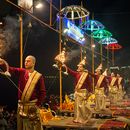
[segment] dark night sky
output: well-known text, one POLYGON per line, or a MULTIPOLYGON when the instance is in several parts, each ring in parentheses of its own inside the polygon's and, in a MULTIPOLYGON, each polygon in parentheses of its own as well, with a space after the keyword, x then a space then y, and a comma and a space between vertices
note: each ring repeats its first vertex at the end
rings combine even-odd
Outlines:
MULTIPOLYGON (((113 34, 113 38, 117 39, 119 43, 123 48, 115 53, 116 64, 120 65, 118 66, 130 65, 130 52, 129 54, 130 46, 130 10, 128 0, 108 0, 110 1, 104 0, 83 0, 83 7, 87 9, 90 13, 90 19, 93 12, 94 16, 94 19, 100 21, 106 28, 109 31, 113 34)), ((54 92, 59 93, 59 80, 51 77, 48 78, 49 75, 56 76, 58 75, 58 71, 53 68, 52 66, 54 62, 54 58, 58 52, 58 34, 54 31, 40 24, 36 21, 32 19, 33 26, 31 29, 27 28, 27 24, 30 18, 27 16, 25 16, 24 23, 24 44, 25 48, 23 57, 29 54, 36 56, 37 62, 36 69, 45 75, 45 81, 48 93, 54 92)), ((19 27, 18 20, 18 9, 17 9, 10 5, 4 0, 0 0, 0 19, 3 18, 10 21, 5 23, 8 24, 7 29, 12 29, 15 27, 12 34, 14 39, 12 41, 14 42, 7 54, 3 56, 9 63, 12 67, 13 66, 19 67, 19 36, 18 31, 19 27)), ((9 80, 1 76, 0 79, 0 86, 1 88, 0 93, 1 99, 0 97, 0 102, 9 102, 10 105, 13 101, 15 105, 17 94, 16 89, 9 80)), ((48 18, 49 20, 49 8, 48 3, 44 1, 45 5, 44 9, 40 11, 36 11, 35 14, 37 17, 46 22, 49 23, 48 18)), ((64 92, 68 92, 73 90, 72 83, 71 85, 70 77, 64 76, 63 87, 64 92), (67 83, 70 82, 70 84, 67 83)), ((62 0, 62 7, 73 5, 77 5, 81 4, 81 0, 62 0)), ((67 63, 72 67, 77 63, 76 57, 75 57, 67 63)), ((53 10, 53 23, 55 26, 56 15, 57 11, 53 10)), ((53 4, 59 9, 59 0, 53 0, 53 4)), ((71 42, 71 48, 76 49, 79 47, 71 42)), ((16 0, 11 0, 16 3, 16 0)), ((77 56, 78 60, 79 62, 79 56, 77 56)), ((17 83, 14 79, 12 80, 17 83)))
MULTIPOLYGON (((90 19, 93 13, 94 15, 94 19, 99 21, 105 26, 105 30, 106 29, 112 33, 113 37, 113 38, 117 39, 119 44, 123 46, 123 49, 117 52, 117 60, 118 60, 117 63, 120 64, 120 62, 118 59, 122 59, 121 60, 122 61, 122 65, 125 65, 130 64, 129 62, 130 62, 129 60, 124 60, 124 53, 127 59, 129 59, 129 46, 130 38, 129 36, 130 32, 129 28, 130 24, 130 17, 129 19, 130 14, 130 10, 128 6, 129 5, 127 0, 121 1, 123 0, 111 0, 107 1, 101 0, 82 0, 84 8, 86 8, 90 13, 90 19)), ((41 42, 42 38, 46 41, 47 44, 43 43, 45 48, 46 47, 49 49, 48 45, 51 44, 51 46, 57 47, 58 41, 58 35, 53 31, 44 26, 42 26, 36 22, 33 23, 35 24, 31 32, 32 34, 29 34, 29 38, 27 39, 31 40, 27 42, 27 46, 28 48, 31 43, 32 52, 33 51, 33 47, 41 46, 42 46, 43 45, 41 42), (34 45, 34 42, 37 42, 37 45, 32 46, 32 41, 34 45), (36 39, 34 40, 33 34, 34 36, 35 34, 36 39), (50 39, 50 37, 55 40, 53 40, 50 39), (33 41, 32 40, 31 36, 32 38, 33 36, 33 41), (41 37, 41 41, 40 39, 41 37)), ((15 16, 15 13, 18 13, 18 10, 12 6, 9 5, 5 0, 1 0, 0 3, 0 16, 2 16, 7 17, 8 15, 15 16)), ((36 11, 35 13, 37 17, 46 22, 49 23, 49 8, 48 4, 45 0, 44 2, 45 6, 43 10, 39 11, 36 11)), ((81 3, 81 0, 62 0, 62 7, 68 6, 73 4, 78 5, 81 3)), ((56 17, 55 16, 57 12, 53 8, 53 24, 55 24, 56 17)), ((53 0, 53 4, 58 8, 59 8, 59 1, 55 0, 53 0)), ((25 29, 27 33, 27 31, 26 24, 24 28, 25 29)), ((25 55, 26 55, 27 49, 26 47, 25 51, 25 55)), ((16 0, 11 0, 14 1, 16 4, 16 0)), ((44 51, 46 51, 44 48, 43 49, 44 51)), ((18 19, 18 15, 16 18, 18 19)), ((26 22, 25 23, 28 21, 26 20, 25 19, 26 22)), ((36 51, 39 51, 40 54, 40 51, 38 50, 36 51)), ((23 38, 26 39, 26 37, 23 38)), ((41 47, 39 49, 42 49, 41 47)), ((28 51, 30 54, 29 50, 28 51)))

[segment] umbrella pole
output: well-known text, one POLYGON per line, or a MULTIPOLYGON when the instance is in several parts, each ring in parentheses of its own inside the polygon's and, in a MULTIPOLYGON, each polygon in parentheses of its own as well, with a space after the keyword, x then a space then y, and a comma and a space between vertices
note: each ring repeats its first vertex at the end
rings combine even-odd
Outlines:
MULTIPOLYGON (((94 61, 95 63, 94 58, 94 46, 93 48, 94 43, 94 39, 91 38, 91 45, 92 57, 92 71, 93 75, 95 70, 94 69, 94 61)), ((95 92, 94 79, 92 76, 92 82, 93 92, 95 92)))
POLYGON ((50 26, 52 26, 52 0, 50 0, 50 26))
MULTIPOLYGON (((59 78, 60 82, 59 80, 60 90, 60 109, 62 109, 62 73, 61 66, 59 70, 59 74, 60 80, 59 78)), ((61 50, 62 46, 61 48, 62 44, 61 46, 62 34, 62 24, 61 17, 60 15, 59 22, 59 33, 60 31, 59 36, 59 55, 61 52, 61 50)), ((62 4, 62 0, 60 0, 60 12, 61 10, 62 4)))
POLYGON ((114 49, 112 49, 112 64, 114 67, 115 62, 114 64, 115 61, 114 60, 114 49))
POLYGON ((100 44, 100 61, 101 59, 100 63, 102 64, 102 55, 103 53, 102 44, 100 44))
MULTIPOLYGON (((94 44, 94 40, 91 36, 91 44, 92 58, 92 73, 94 74, 95 69, 93 68, 95 68, 94 63, 95 65, 94 56, 94 51, 95 47, 93 46, 94 44)), ((92 77, 92 82, 93 92, 95 92, 94 79, 94 77, 92 77)), ((94 19, 94 13, 92 13, 92 19, 94 19)), ((92 31, 91 32, 92 34, 92 31)))
POLYGON ((107 68, 109 68, 109 49, 107 49, 107 68))

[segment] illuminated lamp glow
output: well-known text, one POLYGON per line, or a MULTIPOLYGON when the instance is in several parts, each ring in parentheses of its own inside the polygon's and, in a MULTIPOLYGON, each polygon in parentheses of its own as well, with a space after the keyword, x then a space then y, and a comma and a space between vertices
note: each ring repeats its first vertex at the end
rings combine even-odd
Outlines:
POLYGON ((96 47, 95 44, 92 44, 91 47, 94 48, 96 47))
POLYGON ((84 36, 79 28, 75 25, 69 21, 67 23, 68 29, 70 32, 71 33, 75 36, 76 39, 80 39, 81 37, 81 39, 85 37, 84 36))
POLYGON ((85 41, 85 38, 81 38, 81 41, 85 41))
POLYGON ((35 7, 38 9, 43 7, 43 4, 42 3, 38 3, 35 7))
MULTIPOLYGON (((71 21, 65 18, 62 18, 62 31, 64 36, 73 41, 73 39, 75 43, 76 42, 80 44, 81 45, 85 44, 85 41, 84 32, 79 28, 71 21)), ((57 18, 58 23, 59 21, 58 16, 57 18)), ((60 27, 58 26, 57 26, 58 28, 60 27)))
POLYGON ((63 33, 67 33, 68 31, 68 29, 64 29, 63 33))
POLYGON ((102 29, 100 30, 95 31, 92 33, 92 37, 98 39, 102 39, 107 37, 111 37, 112 35, 109 31, 102 29))

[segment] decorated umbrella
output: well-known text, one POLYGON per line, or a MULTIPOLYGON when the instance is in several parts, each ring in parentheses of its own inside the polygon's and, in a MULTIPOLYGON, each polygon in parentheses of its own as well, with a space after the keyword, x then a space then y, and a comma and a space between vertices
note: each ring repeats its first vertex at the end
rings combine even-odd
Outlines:
MULTIPOLYGON (((104 29, 100 29, 100 30, 95 31, 92 33, 92 37, 99 40, 110 37, 113 35, 108 31, 104 29)), ((100 50, 101 60, 101 64, 102 62, 102 44, 100 44, 100 50)))
POLYGON ((122 48, 122 46, 117 43, 113 43, 115 44, 110 44, 105 47, 107 49, 112 50, 112 63, 114 67, 114 51, 118 50, 122 48))
POLYGON ((77 5, 70 5, 72 6, 67 6, 62 9, 57 15, 58 18, 59 16, 63 18, 66 18, 74 22, 75 22, 77 19, 79 24, 81 20, 82 21, 84 18, 86 22, 87 18, 88 19, 90 13, 89 12, 89 11, 82 7, 77 5))
POLYGON ((89 21, 82 22, 80 26, 81 29, 85 31, 91 31, 92 32, 97 30, 104 29, 104 25, 99 22, 100 21, 94 20, 87 20, 89 21))
MULTIPOLYGON (((99 41, 100 44, 105 45, 113 44, 117 44, 119 42, 117 40, 111 37, 107 37, 102 39, 99 41)), ((109 66, 108 60, 109 62, 108 58, 109 60, 109 49, 107 49, 107 68, 109 67, 108 64, 109 66)))
POLYGON ((107 37, 111 37, 112 35, 110 32, 104 29, 100 29, 100 30, 95 31, 92 33, 92 37, 98 39, 102 39, 107 37))
POLYGON ((115 39, 111 37, 107 37, 102 39, 99 41, 99 43, 107 45, 112 44, 116 44, 118 41, 115 39))

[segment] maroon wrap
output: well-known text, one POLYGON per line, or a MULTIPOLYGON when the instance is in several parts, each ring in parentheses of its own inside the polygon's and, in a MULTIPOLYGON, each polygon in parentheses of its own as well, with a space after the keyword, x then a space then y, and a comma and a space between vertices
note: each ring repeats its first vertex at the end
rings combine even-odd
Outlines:
MULTIPOLYGON (((27 70, 23 68, 19 68, 9 67, 9 71, 11 74, 12 75, 18 76, 18 88, 21 90, 18 90, 18 98, 20 101, 22 93, 27 82, 29 77, 29 74, 27 70)), ((41 105, 41 104, 44 100, 46 95, 46 91, 45 87, 44 80, 43 76, 41 76, 36 85, 33 92, 31 97, 30 100, 38 99, 37 104, 38 106, 41 105)))
MULTIPOLYGON (((86 79, 81 88, 82 89, 86 89, 89 91, 87 92, 92 92, 92 86, 90 76, 88 72, 88 75, 86 79)), ((75 79, 74 85, 76 86, 76 83, 77 85, 79 78, 80 80, 81 73, 80 72, 74 71, 67 67, 68 71, 68 73, 72 75, 75 79)))

